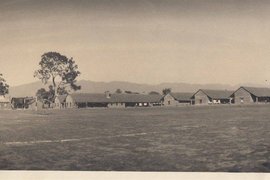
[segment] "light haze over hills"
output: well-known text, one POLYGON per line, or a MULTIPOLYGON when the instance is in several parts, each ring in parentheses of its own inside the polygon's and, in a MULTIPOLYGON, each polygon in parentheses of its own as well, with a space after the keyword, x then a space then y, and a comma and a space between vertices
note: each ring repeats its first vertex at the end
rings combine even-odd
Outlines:
MULTIPOLYGON (((162 83, 153 85, 149 84, 144 84, 128 82, 121 81, 103 82, 97 82, 86 80, 82 80, 77 83, 82 86, 81 90, 76 92, 91 93, 102 93, 106 91, 115 92, 115 90, 119 88, 123 91, 129 91, 143 93, 147 93, 151 91, 156 91, 161 93, 163 88, 172 88, 172 92, 194 92, 200 89, 220 89, 235 90, 241 85, 235 85, 235 86, 224 84, 200 84, 178 83, 162 83)), ((41 82, 37 81, 32 83, 16 86, 10 87, 10 96, 34 96, 37 90, 43 87, 47 89, 48 85, 44 86, 41 82)), ((255 86, 260 87, 264 85, 252 84, 242 84, 248 86, 255 86)))

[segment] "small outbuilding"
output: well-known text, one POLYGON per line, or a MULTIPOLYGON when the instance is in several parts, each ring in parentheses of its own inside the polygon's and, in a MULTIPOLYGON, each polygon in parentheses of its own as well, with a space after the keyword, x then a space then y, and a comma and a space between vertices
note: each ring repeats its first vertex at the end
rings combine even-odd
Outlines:
POLYGON ((199 89, 192 97, 193 100, 195 105, 202 105, 219 104, 229 104, 233 103, 233 99, 231 96, 233 93, 233 91, 223 90, 215 90, 203 89, 199 89))
POLYGON ((57 109, 61 109, 66 107, 66 99, 67 95, 58 95, 55 99, 54 104, 54 108, 57 109))
POLYGON ((35 97, 13 97, 11 100, 11 107, 14 109, 23 109, 36 110, 37 106, 37 102, 35 97))
POLYGON ((270 88, 256 87, 244 87, 242 86, 235 91, 232 96, 234 98, 235 104, 244 104, 265 103, 270 103, 270 88))
POLYGON ((163 95, 162 101, 162 105, 167 106, 183 106, 190 105, 192 104, 192 100, 191 98, 194 93, 184 92, 176 92, 172 93, 173 92, 169 93, 164 96, 163 95))
POLYGON ((25 98, 23 97, 13 97, 11 100, 12 108, 15 109, 24 109, 26 105, 25 104, 25 98))
POLYGON ((0 109, 11 109, 11 102, 9 98, 4 96, 0 96, 0 109))

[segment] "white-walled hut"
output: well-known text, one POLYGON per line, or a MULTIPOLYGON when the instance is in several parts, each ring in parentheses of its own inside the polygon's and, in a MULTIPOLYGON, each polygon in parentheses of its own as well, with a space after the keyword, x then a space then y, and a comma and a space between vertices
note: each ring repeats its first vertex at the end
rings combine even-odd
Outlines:
POLYGON ((0 109, 11 109, 11 102, 10 98, 9 98, 5 96, 1 95, 0 98, 0 109))
POLYGON ((236 105, 237 104, 248 104, 261 103, 259 104, 266 103, 270 103, 270 88, 258 87, 244 87, 242 86, 235 91, 232 96, 233 96, 236 105))
POLYGON ((56 97, 54 103, 54 108, 59 109, 65 108, 66 104, 66 99, 67 95, 59 95, 57 96, 56 97))
POLYGON ((163 95, 162 101, 162 105, 167 106, 183 106, 190 105, 192 104, 192 100, 191 98, 194 93, 186 92, 173 92, 169 93, 164 96, 163 95))
POLYGON ((233 103, 233 98, 231 97, 233 93, 233 91, 223 90, 219 90, 203 89, 199 89, 192 97, 193 100, 195 105, 202 105, 219 104, 229 104, 233 103))

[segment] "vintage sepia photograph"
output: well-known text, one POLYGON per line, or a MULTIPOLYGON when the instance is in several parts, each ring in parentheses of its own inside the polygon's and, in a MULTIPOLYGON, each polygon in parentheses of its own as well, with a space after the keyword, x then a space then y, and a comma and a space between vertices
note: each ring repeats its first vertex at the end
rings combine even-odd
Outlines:
POLYGON ((270 1, 262 0, 81 0, 0 0, 0 164, 0 170, 48 171, 127 172, 167 172, 250 173, 270 173, 270 1))

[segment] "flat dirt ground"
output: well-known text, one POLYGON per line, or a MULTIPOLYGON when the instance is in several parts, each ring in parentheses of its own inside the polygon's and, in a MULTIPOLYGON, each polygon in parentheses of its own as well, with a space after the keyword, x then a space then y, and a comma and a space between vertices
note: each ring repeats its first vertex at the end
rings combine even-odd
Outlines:
POLYGON ((220 106, 160 108, 91 109, 56 110, 38 111, 28 111, 16 110, 0 111, 0 169, 19 170, 58 170, 133 171, 192 171, 223 172, 270 172, 270 105, 244 106, 220 106))

